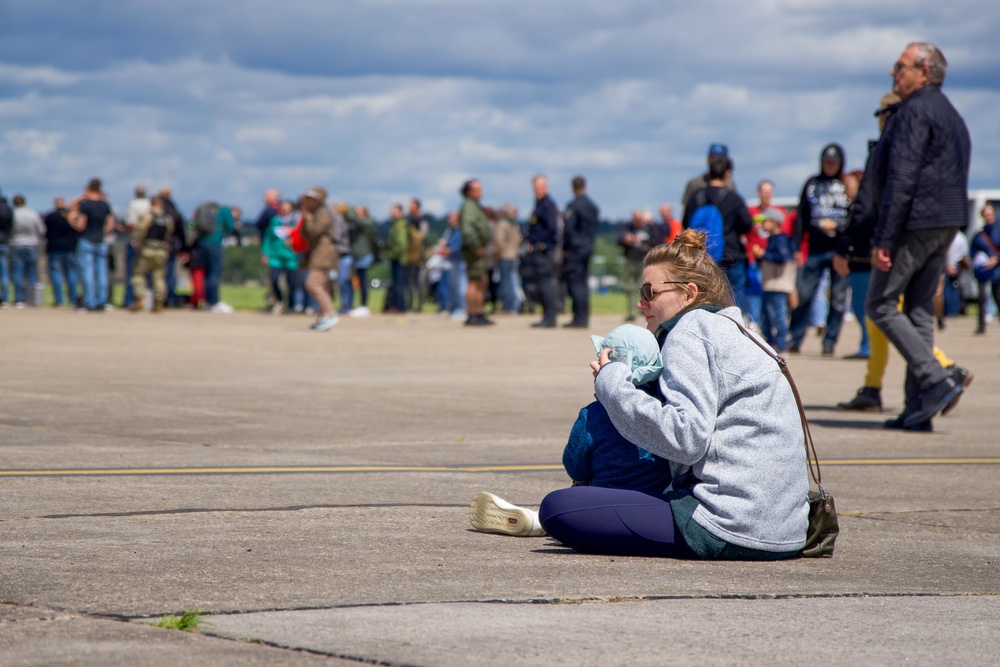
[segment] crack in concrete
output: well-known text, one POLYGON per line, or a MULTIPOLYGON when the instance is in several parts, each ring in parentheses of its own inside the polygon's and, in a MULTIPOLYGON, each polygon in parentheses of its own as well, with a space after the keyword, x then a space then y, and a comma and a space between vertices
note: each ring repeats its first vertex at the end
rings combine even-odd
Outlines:
POLYGON ((140 510, 117 512, 71 513, 42 515, 27 517, 15 517, 7 519, 0 519, 0 523, 15 521, 51 519, 94 518, 110 518, 209 513, 252 513, 275 512, 291 512, 315 509, 351 509, 422 508, 431 508, 448 509, 467 508, 468 504, 420 503, 360 503, 356 504, 318 504, 255 508, 177 508, 157 510, 140 510))

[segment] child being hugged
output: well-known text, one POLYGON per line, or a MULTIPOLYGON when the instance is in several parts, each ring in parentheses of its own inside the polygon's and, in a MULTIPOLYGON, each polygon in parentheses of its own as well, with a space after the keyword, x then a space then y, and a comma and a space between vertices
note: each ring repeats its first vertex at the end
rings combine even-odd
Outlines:
MULTIPOLYGON (((626 440, 615 428, 605 408, 597 400, 582 408, 572 428, 563 455, 563 464, 575 486, 582 485, 633 490, 659 495, 670 485, 672 477, 668 462, 626 440)), ((607 337, 591 336, 599 356, 603 349, 611 349, 611 360, 624 362, 631 370, 632 384, 654 395, 663 365, 659 344, 653 334, 642 327, 626 324, 615 329, 607 337)), ((480 492, 474 497, 469 509, 471 523, 477 531, 522 536, 544 536, 536 511, 516 506, 488 492, 480 492)))

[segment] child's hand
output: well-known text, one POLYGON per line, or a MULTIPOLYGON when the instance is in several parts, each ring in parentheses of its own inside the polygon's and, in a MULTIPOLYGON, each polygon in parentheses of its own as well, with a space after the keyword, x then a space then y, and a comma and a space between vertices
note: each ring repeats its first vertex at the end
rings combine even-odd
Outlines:
POLYGON ((611 362, 610 360, 611 348, 606 348, 601 350, 598 360, 590 362, 590 366, 593 371, 593 375, 595 379, 603 366, 611 362))

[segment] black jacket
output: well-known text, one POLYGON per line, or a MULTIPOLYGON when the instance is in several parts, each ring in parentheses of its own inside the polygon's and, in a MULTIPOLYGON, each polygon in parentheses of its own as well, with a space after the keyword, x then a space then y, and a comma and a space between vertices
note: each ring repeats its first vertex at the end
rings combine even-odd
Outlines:
POLYGON ((46 229, 46 253, 61 252, 75 252, 79 233, 69 225, 66 209, 57 209, 48 213, 45 217, 44 222, 46 229))
POLYGON ((971 146, 968 130, 962 118, 943 94, 939 85, 927 85, 913 93, 896 105, 872 157, 874 203, 877 213, 873 243, 875 247, 893 248, 903 231, 966 226, 968 212, 968 180, 971 146))
POLYGON ((4 196, 0 196, 0 244, 8 244, 13 226, 13 212, 4 196))
POLYGON ((592 255, 599 224, 599 209, 585 194, 575 198, 567 205, 564 215, 564 225, 563 248, 567 255, 571 257, 586 257, 592 255))
POLYGON ((859 185, 858 192, 850 207, 848 224, 841 234, 837 254, 849 259, 849 267, 852 272, 870 271, 871 267, 871 242, 874 231, 876 216, 873 199, 872 156, 878 141, 869 141, 869 152, 863 176, 859 185))

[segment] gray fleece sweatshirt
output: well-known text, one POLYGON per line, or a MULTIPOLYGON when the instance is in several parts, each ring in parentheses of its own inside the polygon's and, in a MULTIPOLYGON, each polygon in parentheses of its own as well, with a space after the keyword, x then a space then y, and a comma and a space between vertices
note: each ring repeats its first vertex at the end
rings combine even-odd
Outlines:
POLYGON ((620 433, 631 442, 670 461, 675 484, 692 473, 696 477, 691 492, 699 504, 692 517, 705 530, 728 543, 769 552, 793 551, 804 547, 807 522, 807 494, 809 486, 802 429, 794 395, 775 361, 742 334, 736 325, 725 320, 742 318, 738 308, 732 307, 715 314, 698 309, 684 315, 667 335, 662 350, 664 365, 658 384, 665 402, 636 388, 629 380, 630 370, 623 362, 604 365, 595 382, 596 395, 620 433))

